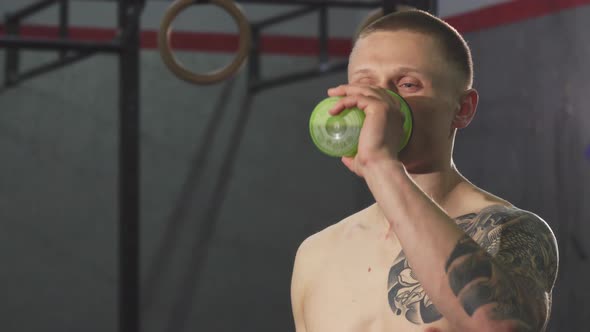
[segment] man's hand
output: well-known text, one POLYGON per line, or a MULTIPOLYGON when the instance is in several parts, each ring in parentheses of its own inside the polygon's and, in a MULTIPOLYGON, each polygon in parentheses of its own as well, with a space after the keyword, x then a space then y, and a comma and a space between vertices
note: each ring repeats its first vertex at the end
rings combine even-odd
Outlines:
POLYGON ((383 89, 375 86, 345 84, 328 90, 328 95, 342 97, 330 111, 333 116, 348 108, 357 107, 365 112, 366 117, 360 134, 357 155, 353 157, 342 157, 342 162, 353 172, 362 177, 368 164, 386 160, 392 160, 397 161, 399 145, 402 139, 403 131, 402 127, 403 118, 399 101, 383 89))

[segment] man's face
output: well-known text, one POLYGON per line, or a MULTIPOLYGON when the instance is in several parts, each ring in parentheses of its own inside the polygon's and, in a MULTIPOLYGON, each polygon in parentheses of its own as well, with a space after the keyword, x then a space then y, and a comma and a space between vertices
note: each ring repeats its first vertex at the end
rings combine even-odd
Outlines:
POLYGON ((459 106, 458 80, 456 71, 444 58, 440 47, 432 37, 424 34, 404 30, 395 32, 387 31, 373 32, 357 41, 350 58, 348 70, 348 80, 350 84, 370 85, 388 89, 397 93, 406 99, 412 109, 414 118, 414 132, 409 144, 399 156, 406 166, 420 169, 429 168, 431 164, 436 164, 448 154, 452 145, 454 131, 452 125, 453 117, 459 106))

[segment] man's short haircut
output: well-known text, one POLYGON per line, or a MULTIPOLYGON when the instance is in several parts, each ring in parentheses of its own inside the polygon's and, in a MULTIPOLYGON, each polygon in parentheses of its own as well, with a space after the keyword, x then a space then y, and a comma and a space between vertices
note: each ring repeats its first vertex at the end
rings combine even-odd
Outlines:
POLYGON ((458 70, 461 75, 462 88, 466 89, 471 88, 473 81, 473 63, 470 49, 465 40, 457 30, 444 21, 427 12, 415 9, 398 11, 382 17, 374 21, 363 28, 359 34, 358 39, 362 38, 376 31, 395 31, 404 30, 422 33, 430 36, 439 41, 442 47, 443 54, 452 65, 458 70))

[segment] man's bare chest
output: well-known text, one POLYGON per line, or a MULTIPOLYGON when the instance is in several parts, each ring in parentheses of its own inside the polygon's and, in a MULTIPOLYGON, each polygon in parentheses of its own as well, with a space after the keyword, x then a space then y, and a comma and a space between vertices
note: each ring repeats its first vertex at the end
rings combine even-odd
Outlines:
POLYGON ((305 317, 308 332, 341 331, 362 332, 424 331, 431 326, 439 326, 441 332, 446 330, 446 320, 423 309, 429 305, 418 281, 414 279, 408 266, 404 266, 404 259, 400 259, 400 247, 385 247, 377 242, 377 238, 365 233, 354 231, 344 234, 341 239, 326 256, 323 263, 307 286, 304 299, 305 317), (430 321, 424 322, 421 314, 430 314, 430 321))

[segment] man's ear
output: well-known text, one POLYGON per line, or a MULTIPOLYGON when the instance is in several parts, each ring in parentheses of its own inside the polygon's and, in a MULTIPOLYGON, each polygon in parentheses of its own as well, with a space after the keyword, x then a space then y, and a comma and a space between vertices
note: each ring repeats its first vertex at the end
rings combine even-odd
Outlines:
POLYGON ((476 112, 479 96, 477 90, 473 89, 469 89, 463 93, 461 98, 458 112, 456 113, 452 123, 453 128, 460 129, 467 127, 470 123, 474 117, 476 112))

